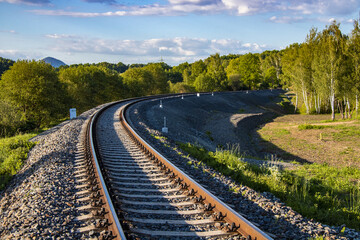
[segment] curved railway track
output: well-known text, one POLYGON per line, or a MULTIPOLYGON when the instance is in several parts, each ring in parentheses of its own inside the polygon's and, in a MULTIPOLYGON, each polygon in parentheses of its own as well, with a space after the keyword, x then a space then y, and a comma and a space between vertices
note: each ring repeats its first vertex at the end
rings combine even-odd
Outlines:
POLYGON ((77 200, 82 206, 78 208, 83 214, 77 219, 84 222, 84 227, 78 230, 94 238, 103 239, 241 239, 271 239, 271 238, 214 196, 179 169, 143 140, 130 125, 126 116, 127 106, 143 99, 124 101, 109 105, 101 109, 91 118, 82 131, 77 159, 77 177, 78 185, 77 200))

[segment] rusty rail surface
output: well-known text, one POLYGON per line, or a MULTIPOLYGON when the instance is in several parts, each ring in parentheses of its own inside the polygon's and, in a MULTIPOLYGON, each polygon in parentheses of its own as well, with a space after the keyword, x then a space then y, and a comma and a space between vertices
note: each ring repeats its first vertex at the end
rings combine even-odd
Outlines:
MULTIPOLYGON (((169 161, 157 151, 148 144, 144 139, 139 136, 126 119, 126 110, 129 108, 130 104, 127 104, 122 111, 120 115, 120 119, 121 123, 128 133, 131 138, 143 149, 144 153, 150 156, 160 165, 165 167, 173 173, 174 178, 180 179, 183 186, 191 192, 195 194, 196 198, 200 201, 213 208, 213 211, 218 213, 218 215, 224 217, 223 219, 228 223, 230 223, 231 229, 227 229, 230 231, 236 231, 240 233, 248 239, 267 240, 273 239, 262 231, 249 221, 239 214, 232 209, 219 199, 193 180, 186 174, 169 161)), ((141 100, 130 103, 133 104, 142 101, 141 100)))

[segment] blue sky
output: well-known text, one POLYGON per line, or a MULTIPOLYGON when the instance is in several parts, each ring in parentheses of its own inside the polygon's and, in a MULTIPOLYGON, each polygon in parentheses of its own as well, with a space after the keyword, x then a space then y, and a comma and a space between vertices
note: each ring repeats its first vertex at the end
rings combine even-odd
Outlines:
POLYGON ((349 34, 353 26, 353 19, 359 19, 360 0, 184 0, 26 0, 0 0, 0 56, 12 59, 41 59, 48 56, 56 57, 68 64, 101 62, 105 61, 114 63, 121 62, 126 64, 156 62, 161 59, 172 66, 187 61, 191 63, 217 53, 223 55, 231 53, 238 54, 284 48, 290 44, 304 41, 310 29, 315 27, 321 30, 334 19, 340 22, 343 33, 349 34))

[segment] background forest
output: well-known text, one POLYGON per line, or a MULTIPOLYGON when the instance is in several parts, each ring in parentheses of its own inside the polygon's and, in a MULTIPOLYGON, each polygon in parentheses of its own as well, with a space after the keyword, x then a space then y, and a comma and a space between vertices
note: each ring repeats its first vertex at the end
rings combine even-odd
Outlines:
POLYGON ((250 90, 280 88, 290 89, 294 94, 293 102, 295 107, 295 111, 308 114, 313 113, 331 113, 334 120, 336 112, 340 112, 343 118, 350 118, 354 112, 358 113, 360 86, 360 34, 359 21, 354 21, 354 28, 349 35, 342 34, 339 23, 334 22, 323 30, 311 29, 304 43, 295 43, 280 51, 266 51, 262 53, 239 55, 232 54, 221 56, 217 54, 190 64, 186 62, 172 67, 163 62, 155 63, 126 65, 122 63, 114 64, 104 62, 96 64, 81 64, 54 68, 42 61, 19 60, 15 62, 8 59, 0 58, 0 137, 11 136, 20 132, 27 132, 39 128, 47 127, 67 117, 69 108, 76 107, 78 114, 103 103, 131 97, 168 93, 250 90))

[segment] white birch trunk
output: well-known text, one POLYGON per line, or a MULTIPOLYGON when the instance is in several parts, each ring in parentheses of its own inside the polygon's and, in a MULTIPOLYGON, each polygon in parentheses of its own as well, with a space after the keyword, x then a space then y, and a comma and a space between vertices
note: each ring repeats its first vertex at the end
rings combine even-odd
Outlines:
POLYGON ((356 115, 357 117, 359 104, 358 98, 358 94, 356 94, 356 106, 355 107, 356 115))
POLYGON ((331 64, 331 70, 330 87, 330 102, 332 113, 331 118, 334 122, 335 118, 335 82, 333 70, 333 66, 332 65, 334 64, 331 64))
POLYGON ((347 102, 348 112, 349 118, 352 118, 351 111, 350 103, 348 98, 347 97, 347 102))
POLYGON ((303 95, 303 98, 306 109, 306 113, 309 114, 310 110, 309 112, 309 107, 307 93, 305 88, 303 87, 302 91, 303 95))
POLYGON ((344 116, 347 120, 348 116, 347 110, 346 99, 344 95, 344 116))

